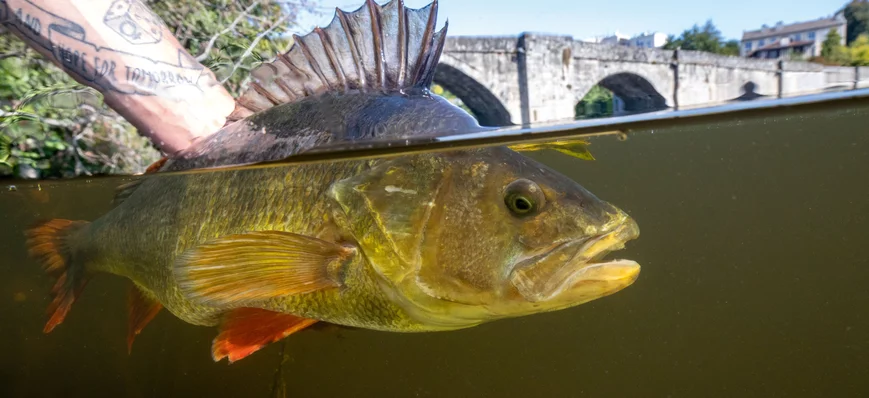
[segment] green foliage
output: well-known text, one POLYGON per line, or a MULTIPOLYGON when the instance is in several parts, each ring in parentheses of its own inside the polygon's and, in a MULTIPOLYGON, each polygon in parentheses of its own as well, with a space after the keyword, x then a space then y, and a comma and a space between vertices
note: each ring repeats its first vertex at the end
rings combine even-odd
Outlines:
POLYGON ((147 140, 137 135, 134 130, 118 116, 103 106, 101 96, 95 91, 80 85, 9 33, 0 31, 0 176, 11 176, 37 178, 64 177, 86 174, 141 171, 142 163, 156 160, 159 156, 147 140))
POLYGON ((869 66, 869 34, 862 34, 858 36, 846 47, 841 45, 841 37, 835 30, 831 30, 823 43, 822 49, 820 57, 815 57, 811 61, 834 66, 869 66))
POLYGON ((669 35, 663 49, 673 49, 680 48, 684 50, 702 51, 707 52, 725 55, 739 55, 739 42, 735 40, 725 41, 720 31, 710 19, 702 27, 696 24, 689 29, 682 32, 680 36, 669 35))
POLYGON ((273 59, 275 55, 287 51, 292 43, 287 28, 292 27, 299 14, 311 10, 306 4, 287 1, 277 2, 268 1, 212 0, 145 0, 149 7, 162 18, 181 44, 195 57, 214 72, 230 93, 236 96, 244 89, 250 70, 261 62, 273 59))
POLYGON ((613 103, 614 96, 611 91, 599 85, 594 85, 589 91, 575 106, 575 114, 576 118, 594 118, 610 116, 614 114, 613 103))
POLYGON ((720 54, 725 55, 734 56, 738 56, 740 52, 740 42, 736 40, 730 40, 725 42, 721 49, 720 54))
POLYGON ((846 42, 849 46, 862 35, 869 34, 869 0, 854 0, 845 6, 844 11, 844 16, 847 22, 846 42))
POLYGON ((462 100, 455 95, 435 82, 432 86, 431 90, 434 94, 439 95, 443 97, 455 105, 459 107, 465 111, 472 116, 476 117, 471 109, 464 104, 462 100))
MULTIPOLYGON (((138 135, 132 126, 103 104, 99 93, 78 84, 67 75, 10 33, 0 28, 0 177, 45 178, 111 173, 139 173, 161 156, 147 139, 138 135)), ((237 95, 245 89, 250 69, 288 49, 292 42, 286 33, 300 13, 312 10, 304 0, 272 2, 247 0, 144 0, 165 22, 181 44, 195 57, 214 72, 231 94, 237 95)))
POLYGON ((841 44, 842 38, 836 29, 831 29, 822 44, 821 57, 824 63, 832 65, 846 65, 850 64, 850 54, 848 48, 847 48, 841 44))
POLYGON ((862 34, 853 41, 849 47, 850 63, 854 66, 869 66, 869 34, 862 34))
POLYGON ((841 37, 836 29, 831 29, 822 44, 821 56, 828 58, 834 55, 834 53, 842 47, 840 43, 842 38, 841 37))

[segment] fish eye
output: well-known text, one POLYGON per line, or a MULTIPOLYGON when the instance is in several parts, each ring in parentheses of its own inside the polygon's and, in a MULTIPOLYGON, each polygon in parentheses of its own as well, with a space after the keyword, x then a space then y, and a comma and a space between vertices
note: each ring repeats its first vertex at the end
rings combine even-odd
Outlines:
POLYGON ((541 190, 537 184, 527 179, 519 179, 509 184, 505 190, 505 204, 512 213, 517 216, 526 216, 538 212, 544 203, 545 199, 541 190))

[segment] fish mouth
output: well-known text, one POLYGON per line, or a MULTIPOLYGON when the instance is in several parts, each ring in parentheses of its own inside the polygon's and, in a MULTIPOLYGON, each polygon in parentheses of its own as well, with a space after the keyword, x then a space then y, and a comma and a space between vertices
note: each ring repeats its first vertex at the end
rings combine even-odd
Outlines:
POLYGON ((612 294, 632 284, 639 276, 640 266, 637 262, 625 259, 606 260, 605 257, 611 252, 623 249, 626 242, 639 237, 639 228, 632 219, 626 218, 623 222, 609 232, 584 240, 563 242, 541 255, 530 258, 518 264, 511 274, 510 279, 513 285, 525 300, 535 303, 551 302, 562 307, 574 305, 612 294))

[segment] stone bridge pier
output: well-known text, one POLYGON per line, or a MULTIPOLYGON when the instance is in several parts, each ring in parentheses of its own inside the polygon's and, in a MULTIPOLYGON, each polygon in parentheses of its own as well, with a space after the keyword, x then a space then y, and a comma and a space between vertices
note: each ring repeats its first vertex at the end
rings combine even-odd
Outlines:
POLYGON ((573 119, 576 105, 594 85, 599 85, 611 91, 623 101, 627 112, 646 112, 670 108, 693 107, 725 102, 769 97, 790 96, 830 89, 869 87, 869 67, 830 67, 804 62, 764 60, 724 56, 701 52, 638 48, 580 42, 566 36, 523 33, 517 37, 479 37, 461 36, 448 38, 433 80, 463 100, 483 125, 498 126, 573 119))

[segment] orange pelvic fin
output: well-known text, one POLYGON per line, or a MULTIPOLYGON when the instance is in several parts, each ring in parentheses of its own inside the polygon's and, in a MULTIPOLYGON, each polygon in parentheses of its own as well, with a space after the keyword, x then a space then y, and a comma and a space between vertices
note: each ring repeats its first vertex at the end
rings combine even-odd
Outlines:
POLYGON ((317 322, 316 320, 255 308, 237 308, 226 315, 220 329, 219 335, 214 339, 212 347, 212 356, 215 361, 219 361, 227 357, 230 364, 248 356, 266 345, 282 339, 317 322))
POLYGON ((132 351, 132 345, 136 337, 143 329, 159 312, 164 307, 158 301, 141 291, 136 285, 130 287, 128 298, 128 308, 129 318, 127 339, 128 353, 132 351))
POLYGON ((51 291, 53 299, 47 310, 50 317, 43 330, 47 334, 63 321, 75 301, 87 283, 88 277, 82 265, 71 262, 71 256, 72 252, 69 243, 69 238, 74 235, 82 228, 86 226, 89 222, 55 219, 46 222, 26 231, 27 239, 26 244, 29 254, 42 265, 44 271, 57 280, 51 291))

